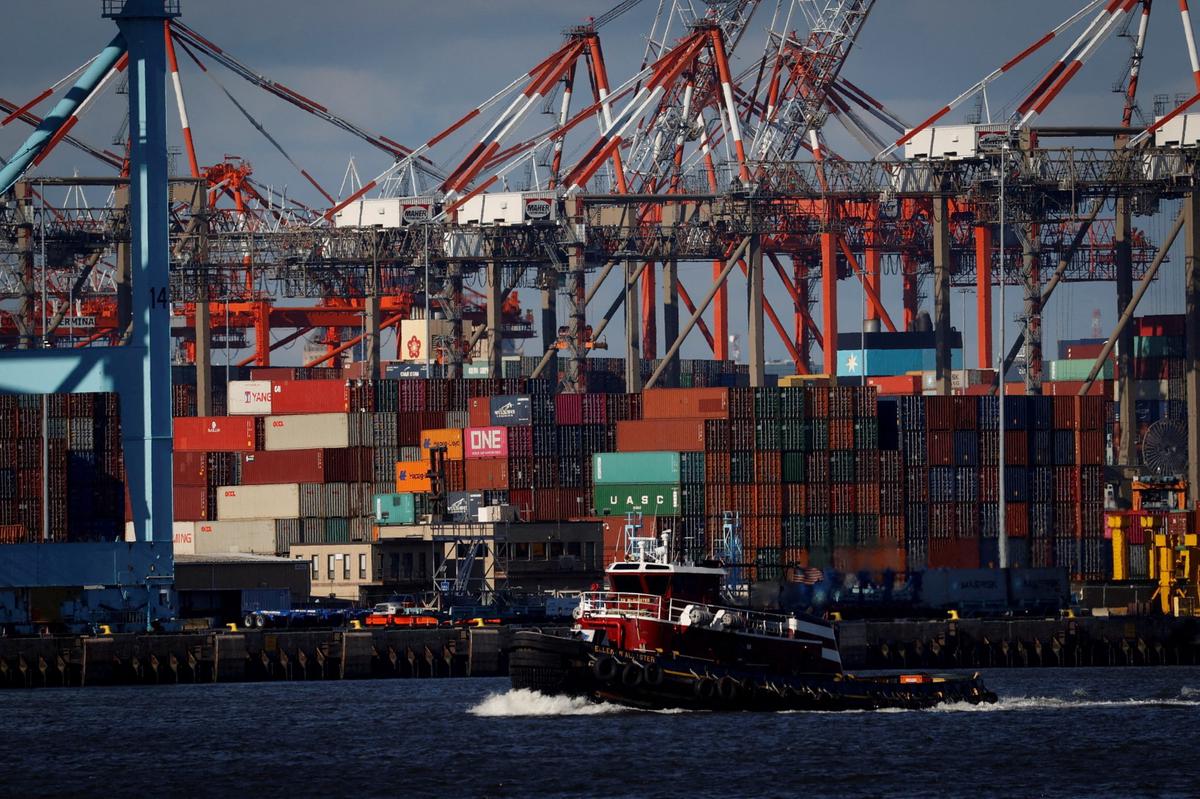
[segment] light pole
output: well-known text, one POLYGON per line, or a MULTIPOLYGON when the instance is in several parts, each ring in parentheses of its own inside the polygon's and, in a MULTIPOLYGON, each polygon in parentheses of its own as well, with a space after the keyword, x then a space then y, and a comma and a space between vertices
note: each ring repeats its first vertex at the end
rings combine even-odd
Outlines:
POLYGON ((1007 568, 1008 564, 1006 517, 1005 448, 1006 417, 1005 410, 1006 378, 1005 369, 1006 337, 1006 321, 1005 300, 1007 280, 1005 258, 1005 180, 1008 158, 1008 146, 1006 141, 1001 149, 999 184, 999 272, 1001 280, 999 304, 999 346, 997 350, 999 383, 998 402, 999 406, 998 443, 998 564, 1001 569, 1007 568))

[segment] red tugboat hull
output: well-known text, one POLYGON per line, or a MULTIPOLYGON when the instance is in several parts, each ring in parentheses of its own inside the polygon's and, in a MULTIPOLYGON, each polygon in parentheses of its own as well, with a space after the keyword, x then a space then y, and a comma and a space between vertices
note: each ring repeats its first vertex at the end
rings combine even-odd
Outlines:
POLYGON ((987 690, 979 676, 914 674, 876 675, 859 677, 843 673, 783 673, 743 663, 724 664, 686 655, 624 650, 590 642, 580 637, 557 636, 523 630, 515 635, 509 658, 512 687, 537 691, 550 695, 583 696, 599 702, 610 702, 638 708, 761 711, 803 710, 818 711, 866 710, 889 708, 921 709, 954 702, 996 702, 995 694, 987 690))

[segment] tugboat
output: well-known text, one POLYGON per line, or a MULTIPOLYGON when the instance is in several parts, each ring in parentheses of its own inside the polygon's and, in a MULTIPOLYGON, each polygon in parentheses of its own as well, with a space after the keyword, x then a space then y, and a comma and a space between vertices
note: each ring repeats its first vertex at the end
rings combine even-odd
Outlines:
POLYGON ((762 710, 869 710, 887 708, 922 709, 945 703, 997 701, 977 674, 970 676, 920 673, 856 676, 844 672, 833 625, 817 617, 765 613, 727 604, 722 595, 727 569, 716 559, 692 565, 671 561, 669 533, 658 539, 636 535, 633 525, 626 527, 624 560, 612 563, 605 572, 610 590, 583 593, 573 615, 575 623, 568 635, 552 635, 537 631, 516 632, 509 657, 512 686, 552 695, 569 695, 645 709, 762 710))

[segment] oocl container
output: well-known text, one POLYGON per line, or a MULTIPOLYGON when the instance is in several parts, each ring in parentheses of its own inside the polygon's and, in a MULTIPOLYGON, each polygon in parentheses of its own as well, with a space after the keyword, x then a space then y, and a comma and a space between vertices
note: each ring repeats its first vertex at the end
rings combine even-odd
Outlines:
POLYGON ((256 520, 196 522, 194 526, 193 549, 195 554, 240 553, 270 555, 276 554, 275 519, 260 519, 256 520))
POLYGON ((594 453, 592 464, 592 480, 596 485, 633 484, 678 485, 681 481, 681 463, 680 452, 671 452, 649 451, 645 452, 626 452, 594 453))
POLYGON ((223 486, 217 488, 217 518, 221 521, 255 519, 282 519, 299 517, 300 500, 298 484, 271 484, 254 486, 223 486))
POLYGON ((271 451, 328 448, 344 448, 350 446, 349 417, 344 413, 317 413, 267 417, 264 424, 265 442, 265 449, 271 451))

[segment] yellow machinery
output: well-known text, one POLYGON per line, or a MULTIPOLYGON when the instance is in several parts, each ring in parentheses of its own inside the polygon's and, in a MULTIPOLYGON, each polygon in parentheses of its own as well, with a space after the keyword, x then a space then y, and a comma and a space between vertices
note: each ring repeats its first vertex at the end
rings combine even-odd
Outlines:
POLYGON ((1151 578, 1158 584, 1154 595, 1159 601, 1161 610, 1165 615, 1182 616, 1200 616, 1200 589, 1198 569, 1200 565, 1200 537, 1195 533, 1155 534, 1150 561, 1151 578))
POLYGON ((1139 511, 1181 511, 1187 508, 1187 481, 1179 477, 1161 478, 1143 476, 1133 481, 1132 486, 1133 509, 1139 511))

